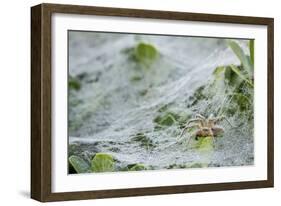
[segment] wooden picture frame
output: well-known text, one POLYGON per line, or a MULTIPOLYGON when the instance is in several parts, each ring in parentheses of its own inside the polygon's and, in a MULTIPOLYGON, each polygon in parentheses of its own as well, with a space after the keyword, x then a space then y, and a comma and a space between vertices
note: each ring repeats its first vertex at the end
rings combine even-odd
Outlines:
POLYGON ((273 187, 274 181, 274 144, 273 140, 274 132, 274 85, 273 70, 274 22, 272 18, 236 16, 208 14, 160 11, 129 9, 68 5, 48 4, 41 4, 31 8, 31 197, 42 202, 86 199, 151 195, 213 191, 243 189, 273 187), (209 22, 239 24, 252 25, 262 25, 267 27, 267 89, 268 93, 267 100, 267 167, 267 180, 205 184, 183 185, 176 185, 153 187, 101 190, 70 192, 62 192, 56 193, 52 192, 52 154, 51 150, 52 120, 51 106, 52 96, 51 70, 52 64, 52 56, 51 52, 52 44, 51 34, 52 30, 51 16, 55 13, 120 17, 137 18, 179 20, 197 22, 209 22))

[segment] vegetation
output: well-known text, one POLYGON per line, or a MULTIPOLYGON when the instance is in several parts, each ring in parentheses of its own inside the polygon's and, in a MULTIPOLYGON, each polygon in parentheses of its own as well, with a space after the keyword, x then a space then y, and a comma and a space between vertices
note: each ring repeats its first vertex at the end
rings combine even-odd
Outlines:
POLYGON ((69 78, 68 83, 69 89, 78 91, 79 89, 80 91, 81 85, 79 81, 78 78, 76 78, 70 75, 69 78))
POLYGON ((114 161, 112 156, 108 154, 102 153, 97 153, 93 159, 92 158, 91 165, 91 170, 94 172, 110 172, 114 171, 114 161))
MULTIPOLYGON (((129 56, 129 59, 135 61, 138 65, 147 69, 157 60, 160 55, 156 47, 153 45, 149 43, 143 42, 138 42, 135 47, 131 48, 127 48, 122 51, 124 53, 129 56)), ((131 81, 137 81, 141 79, 140 77, 132 77, 131 81)))
POLYGON ((227 115, 233 115, 235 111, 239 108, 239 112, 244 112, 249 116, 248 120, 252 119, 253 111, 253 104, 252 100, 254 96, 254 40, 250 40, 248 45, 250 56, 246 55, 242 49, 236 42, 232 41, 227 41, 230 47, 240 61, 240 65, 230 65, 217 67, 213 73, 215 77, 215 83, 222 81, 224 81, 224 88, 221 88, 226 95, 227 93, 226 103, 224 107, 221 112, 225 111, 227 115))
POLYGON ((176 123, 177 123, 177 119, 179 118, 178 115, 171 112, 166 112, 168 113, 161 114, 154 119, 154 122, 158 124, 160 126, 170 126, 176 123))
POLYGON ((105 172, 124 171, 137 171, 146 170, 147 168, 145 165, 141 164, 133 164, 123 168, 117 168, 115 164, 115 161, 112 155, 104 153, 96 153, 94 157, 91 161, 90 164, 85 160, 79 156, 73 155, 69 157, 69 172, 72 173, 96 173, 105 172))
MULTIPOLYGON (((179 104, 172 101, 162 102, 158 104, 166 104, 157 110, 159 105, 153 106, 153 110, 148 116, 152 124, 152 131, 148 128, 138 128, 134 134, 126 133, 126 137, 122 144, 111 143, 102 141, 97 143, 97 150, 91 153, 90 157, 84 158, 81 151, 78 153, 69 153, 69 173, 92 173, 122 171, 135 171, 146 170, 152 168, 149 162, 147 166, 140 163, 136 160, 133 164, 117 159, 110 154, 104 153, 100 153, 97 151, 106 151, 114 154, 124 152, 123 148, 127 146, 131 146, 141 152, 148 153, 158 151, 159 142, 163 142, 164 148, 168 147, 169 137, 178 137, 188 121, 197 113, 201 113, 208 118, 212 114, 216 117, 223 115, 240 124, 246 123, 238 121, 247 119, 249 123, 253 123, 254 74, 254 40, 250 40, 246 49, 240 45, 234 40, 227 40, 226 43, 239 60, 238 64, 221 65, 214 68, 212 79, 202 83, 204 84, 196 88, 191 96, 186 98, 179 98, 179 104), (157 138, 153 139, 157 132, 164 135, 163 141, 157 138), (174 105, 179 106, 180 110, 175 109, 174 105), (151 121, 151 114, 155 114, 154 115, 151 121), (239 118, 242 114, 244 118, 239 118)), ((144 96, 149 97, 154 88, 146 77, 153 75, 155 70, 145 70, 153 67, 153 64, 159 59, 160 53, 154 45, 143 42, 139 42, 133 47, 126 50, 129 55, 131 61, 129 65, 137 69, 133 70, 128 70, 129 78, 129 86, 135 86, 134 94, 139 98, 144 96)), ((187 128, 186 133, 185 140, 191 140, 191 145, 185 147, 192 150, 193 154, 200 156, 201 160, 188 163, 166 165, 165 168, 192 168, 207 167, 210 163, 212 155, 216 148, 216 145, 212 136, 198 137, 194 138, 197 128, 187 128)), ((77 93, 85 83, 83 74, 81 77, 69 76, 69 83, 70 95, 77 95, 77 93)), ((69 123, 70 132, 75 130, 81 126, 87 117, 87 113, 79 112, 69 123)), ((184 143, 171 138, 171 145, 184 143)), ((104 101, 101 97, 102 100, 96 99, 97 105, 105 105, 104 101)), ((73 101, 71 106, 82 105, 79 101, 73 101)), ((97 106, 93 106, 90 111, 96 110, 97 106)), ((102 127, 107 128, 107 122, 102 127)), ((124 129, 117 127, 116 131, 124 129)), ((161 59, 165 56, 163 52, 161 59)))
POLYGON ((217 67, 213 73, 216 77, 216 79, 220 79, 223 74, 225 82, 231 86, 238 86, 242 83, 247 83, 249 87, 253 88, 253 83, 254 77, 253 79, 254 67, 254 46, 253 40, 251 40, 249 46, 250 54, 251 56, 246 55, 243 51, 242 49, 237 43, 233 41, 228 41, 229 45, 233 51, 239 59, 241 63, 242 64, 238 66, 234 65, 221 66, 217 67))
POLYGON ((136 61, 142 64, 147 67, 149 67, 157 58, 159 54, 158 53, 157 49, 151 44, 146 43, 142 42, 141 41, 134 49, 134 56, 136 61))
POLYGON ((137 164, 133 165, 132 167, 130 167, 129 171, 138 171, 147 170, 147 167, 145 165, 141 164, 137 164))
POLYGON ((156 126, 155 127, 156 129, 168 127, 174 125, 179 125, 181 128, 191 116, 191 115, 186 113, 180 112, 182 113, 176 112, 175 112, 169 109, 169 105, 165 105, 158 110, 158 114, 153 120, 156 126))
POLYGON ((132 137, 132 140, 139 143, 141 147, 143 147, 148 150, 149 149, 151 149, 155 147, 155 146, 152 140, 147 137, 144 133, 138 133, 132 137))
MULTIPOLYGON (((252 101, 254 93, 254 41, 250 40, 248 47, 250 55, 246 55, 242 48, 234 41, 229 40, 227 42, 230 48, 240 61, 240 65, 227 65, 216 67, 213 73, 214 79, 210 82, 197 88, 193 94, 189 99, 190 104, 186 105, 190 108, 197 106, 195 105, 208 101, 214 104, 206 107, 208 111, 203 111, 208 117, 212 112, 216 116, 224 115, 231 117, 235 114, 244 114, 251 123, 253 120, 253 101, 252 101), (219 109, 217 109, 218 105, 213 101, 216 95, 225 95, 224 102, 221 104, 219 109)), ((169 105, 159 109, 159 114, 153 119, 157 129, 168 127, 174 125, 182 126, 190 116, 185 118, 181 115, 169 111, 169 105)), ((191 147, 197 150, 200 155, 206 157, 203 162, 195 163, 196 165, 200 165, 200 167, 208 165, 210 160, 209 158, 214 149, 214 141, 212 137, 197 137, 193 142, 191 147)), ((176 168, 191 167, 190 165, 172 165, 171 168, 176 168)), ((188 130, 190 134, 192 130, 188 130)))
POLYGON ((77 173, 87 173, 91 171, 90 168, 90 167, 86 161, 85 161, 81 158, 77 156, 73 156, 75 155, 69 157, 69 162, 70 164, 74 169, 77 173))

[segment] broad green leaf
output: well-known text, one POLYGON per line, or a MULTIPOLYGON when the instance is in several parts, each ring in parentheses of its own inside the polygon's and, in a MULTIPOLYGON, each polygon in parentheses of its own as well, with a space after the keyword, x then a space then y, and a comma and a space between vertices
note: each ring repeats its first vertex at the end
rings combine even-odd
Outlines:
POLYGON ((147 170, 146 166, 142 164, 137 164, 135 165, 128 170, 132 171, 136 171, 147 170))
POLYGON ((85 161, 81 158, 77 156, 73 155, 69 157, 69 162, 73 167, 77 173, 86 173, 91 172, 90 167, 90 165, 85 161))
POLYGON ((112 156, 108 154, 104 153, 97 153, 93 159, 92 158, 91 166, 91 170, 94 172, 110 172, 114 171, 114 161, 112 156))
POLYGON ((254 65, 254 39, 251 39, 249 42, 250 57, 252 65, 254 65))
POLYGON ((251 75, 252 77, 252 66, 248 58, 240 46, 234 41, 228 41, 229 45, 240 61, 243 66, 248 73, 250 77, 251 75))
POLYGON ((209 152, 213 151, 213 138, 211 137, 199 137, 199 142, 198 142, 196 147, 198 148, 200 152, 209 152))
POLYGON ((200 162, 196 162, 198 163, 203 167, 207 167, 209 164, 213 155, 214 151, 214 142, 213 137, 209 136, 207 137, 198 137, 199 140, 197 144, 196 145, 197 151, 197 155, 201 156, 200 157, 200 162))
POLYGON ((158 55, 158 51, 157 50, 153 45, 145 43, 140 43, 136 46, 135 51, 135 56, 138 61, 148 66, 150 64, 156 59, 158 55))
POLYGON ((166 116, 164 116, 160 122, 160 125, 170 126, 171 125, 175 123, 176 123, 176 121, 173 115, 169 114, 166 116))
POLYGON ((156 58, 157 56, 157 51, 155 47, 153 45, 144 43, 139 43, 136 49, 136 53, 138 57, 138 58, 143 59, 150 59, 152 60, 156 58))
POLYGON ((251 82, 252 81, 248 79, 245 75, 241 73, 239 69, 234 65, 230 65, 231 69, 243 80, 247 82, 251 87, 254 87, 253 83, 251 82))
POLYGON ((178 121, 176 120, 180 118, 180 116, 179 115, 172 112, 166 112, 164 115, 162 114, 158 116, 154 119, 154 122, 162 126, 170 126, 176 123, 178 121))

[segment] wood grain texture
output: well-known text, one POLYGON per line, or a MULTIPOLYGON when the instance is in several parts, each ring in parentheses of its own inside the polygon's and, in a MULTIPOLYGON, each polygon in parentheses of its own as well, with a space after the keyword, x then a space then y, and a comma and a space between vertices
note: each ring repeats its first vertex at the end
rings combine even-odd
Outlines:
POLYGON ((243 189, 273 187, 274 181, 274 167, 273 160, 274 150, 273 135, 274 131, 273 116, 274 109, 273 82, 273 40, 274 36, 273 19, 271 18, 237 16, 205 14, 163 11, 112 8, 84 6, 49 4, 42 4, 31 8, 31 197, 42 202, 53 201, 74 200, 98 198, 121 197, 129 196, 152 195, 179 193, 215 191, 224 190, 243 189), (85 15, 95 15, 124 17, 147 18, 176 20, 193 21, 231 23, 261 25, 266 25, 268 29, 268 123, 268 179, 263 181, 236 182, 228 183, 209 184, 174 186, 125 189, 90 191, 59 193, 52 193, 51 186, 51 128, 52 119, 51 110, 51 99, 52 95, 51 90, 51 22, 51 17, 53 13, 63 13, 85 15))
POLYGON ((274 184, 274 20, 270 20, 267 27, 268 27, 268 31, 267 35, 268 41, 268 58, 267 73, 268 77, 267 81, 268 87, 268 97, 267 102, 268 117, 267 121, 268 121, 267 127, 268 126, 267 138, 268 142, 267 154, 267 158, 268 168, 267 166, 268 181, 272 186, 273 188, 274 184))
POLYGON ((43 5, 39 5, 31 8, 31 197, 37 200, 43 201, 51 192, 51 10, 45 9, 43 5))
POLYGON ((41 63, 42 59, 41 44, 41 37, 42 33, 41 28, 41 14, 42 16, 41 6, 37 6, 32 8, 31 15, 31 197, 38 200, 42 199, 41 193, 42 189, 42 179, 41 156, 41 144, 42 140, 41 135, 41 87, 42 83, 41 78, 41 63))
POLYGON ((71 5, 53 4, 42 4, 46 9, 51 10, 56 13, 63 13, 85 15, 91 15, 112 16, 129 17, 144 18, 165 19, 174 20, 197 21, 213 22, 230 23, 248 24, 261 25, 267 25, 271 18, 257 17, 244 16, 224 15, 213 14, 193 13, 168 11, 150 10, 131 9, 123 8, 100 7, 88 6, 71 5))

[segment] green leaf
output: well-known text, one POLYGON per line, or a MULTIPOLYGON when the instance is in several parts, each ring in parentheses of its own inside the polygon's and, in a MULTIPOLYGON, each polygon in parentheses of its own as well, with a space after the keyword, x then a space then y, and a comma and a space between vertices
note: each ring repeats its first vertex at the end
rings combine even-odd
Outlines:
POLYGON ((252 65, 254 65, 254 39, 251 39, 249 42, 250 57, 252 65))
POLYGON ((69 157, 69 162, 78 174, 79 173, 87 173, 91 172, 90 167, 90 165, 85 161, 81 158, 77 156, 73 155, 69 157))
POLYGON ((250 61, 249 60, 247 56, 239 45, 234 41, 228 41, 229 45, 240 61, 243 66, 248 73, 250 77, 251 76, 252 76, 253 71, 252 73, 253 68, 250 61))
POLYGON ((140 143, 140 146, 145 148, 146 149, 150 149, 155 147, 155 146, 152 140, 143 133, 137 133, 137 134, 133 136, 132 140, 140 143))
POLYGON ((198 142, 196 147, 202 152, 209 152, 213 151, 213 137, 199 137, 199 142, 198 142))
POLYGON ((138 171, 147 170, 146 166, 142 164, 136 164, 128 170, 133 171, 138 171))
POLYGON ((80 90, 81 86, 80 82, 78 81, 79 80, 71 76, 69 76, 68 85, 70 89, 76 90, 80 90))
POLYGON ((203 167, 207 167, 210 164, 212 156, 213 156, 214 150, 214 141, 213 137, 209 136, 205 137, 198 137, 198 141, 195 145, 197 155, 201 156, 200 157, 200 162, 195 162, 198 163, 203 167))
POLYGON ((166 115, 168 116, 163 117, 161 121, 160 122, 159 121, 160 125, 170 126, 174 124, 175 122, 176 124, 176 121, 173 115, 171 114, 166 115))
POLYGON ((91 170, 94 172, 110 172, 114 171, 114 161, 112 156, 108 154, 104 153, 97 153, 93 159, 92 158, 91 166, 91 170))
POLYGON ((145 43, 140 43, 136 46, 135 51, 135 56, 138 61, 146 65, 147 66, 153 62, 158 56, 158 52, 156 48, 153 45, 145 43))
POLYGON ((221 75, 225 72, 225 67, 223 66, 219 66, 214 70, 213 75, 215 75, 216 79, 220 79, 221 75))
POLYGON ((241 93, 233 93, 233 97, 232 101, 235 101, 237 105, 240 110, 240 111, 244 111, 247 110, 252 103, 249 98, 245 95, 241 93))
POLYGON ((162 126, 170 126, 176 123, 177 123, 177 118, 178 120, 180 116, 176 114, 171 112, 166 112, 168 113, 162 114, 158 116, 154 119, 154 122, 162 126))
POLYGON ((201 168, 206 167, 209 165, 205 165, 201 163, 189 163, 191 164, 187 164, 186 167, 189 168, 201 168))
POLYGON ((131 79, 129 79, 133 82, 136 82, 141 80, 143 78, 140 76, 136 76, 138 75, 131 77, 131 79))
POLYGON ((251 103, 250 99, 245 95, 241 93, 233 93, 233 96, 235 96, 240 99, 243 99, 249 103, 251 103))
POLYGON ((235 65, 230 65, 230 66, 232 70, 233 71, 243 80, 247 82, 251 87, 254 87, 253 83, 250 81, 252 80, 250 80, 243 74, 241 72, 235 65))

